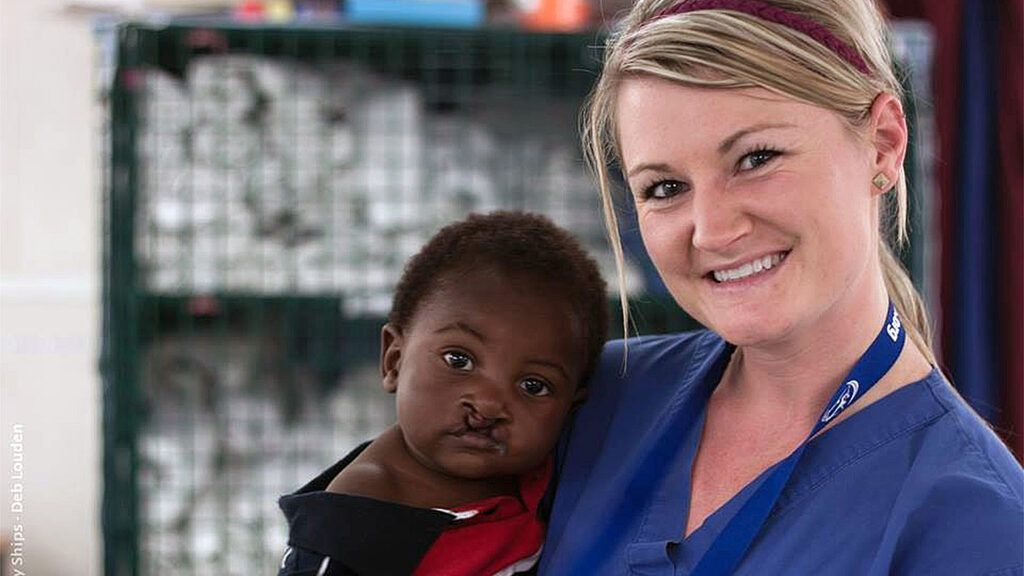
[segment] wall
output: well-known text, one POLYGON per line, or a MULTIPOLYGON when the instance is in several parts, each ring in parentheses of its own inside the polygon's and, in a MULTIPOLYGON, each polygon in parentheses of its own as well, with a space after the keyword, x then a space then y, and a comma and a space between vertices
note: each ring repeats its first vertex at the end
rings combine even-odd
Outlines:
MULTIPOLYGON (((97 370, 100 318, 101 199, 97 165, 98 104, 94 84, 96 51, 88 18, 67 13, 55 0, 0 0, 0 336, 0 529, 9 536, 15 524, 21 524, 23 564, 14 566, 31 575, 87 575, 100 573, 101 539, 99 508, 101 486, 101 387, 97 370), (16 482, 22 484, 23 512, 10 511, 16 482), (10 478, 20 450, 23 479, 10 478), (21 439, 13 436, 16 424, 22 429, 21 439)), ((5 559, 5 574, 13 574, 11 559, 5 559)))

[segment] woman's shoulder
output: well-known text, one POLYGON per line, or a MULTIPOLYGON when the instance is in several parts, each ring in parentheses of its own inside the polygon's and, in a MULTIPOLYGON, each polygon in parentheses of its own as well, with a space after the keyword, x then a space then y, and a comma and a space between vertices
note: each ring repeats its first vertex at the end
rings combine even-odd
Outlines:
POLYGON ((641 350, 654 350, 667 347, 690 346, 698 345, 703 340, 721 341, 721 337, 708 329, 698 329, 692 331, 639 335, 624 339, 616 339, 608 341, 605 345, 605 352, 626 348, 635 348, 641 350))
POLYGON ((959 483, 968 478, 973 483, 989 487, 1007 501, 1014 503, 1019 513, 1024 507, 1024 469, 993 430, 967 403, 941 374, 934 372, 927 380, 928 387, 936 402, 945 408, 946 413, 939 423, 944 430, 945 442, 939 442, 935 449, 943 465, 935 479, 959 483))
POLYGON ((902 571, 917 573, 957 573, 1012 574, 1021 571, 1024 536, 1024 470, 987 424, 976 414, 941 375, 934 373, 926 382, 931 396, 945 409, 943 415, 927 426, 915 440, 918 445, 907 480, 901 488, 900 544, 895 561, 902 571))
POLYGON ((720 337, 707 330, 689 332, 654 335, 615 340, 606 343, 596 368, 589 381, 588 400, 584 407, 610 402, 618 403, 626 389, 633 397, 638 394, 648 399, 688 386, 698 373, 698 368, 720 357, 727 345, 720 337))
POLYGON ((598 369, 598 375, 616 375, 620 377, 652 370, 674 369, 684 364, 688 364, 705 359, 717 357, 716 352, 721 352, 728 346, 717 334, 705 329, 686 332, 650 335, 608 341, 604 346, 598 369))
POLYGON ((723 354, 727 349, 721 338, 709 331, 692 332, 658 335, 611 341, 606 344, 596 370, 589 380, 587 398, 574 418, 574 430, 592 430, 607 427, 613 419, 625 417, 629 420, 641 420, 645 418, 657 418, 660 411, 689 397, 692 391, 701 389, 710 367, 723 358, 723 354))

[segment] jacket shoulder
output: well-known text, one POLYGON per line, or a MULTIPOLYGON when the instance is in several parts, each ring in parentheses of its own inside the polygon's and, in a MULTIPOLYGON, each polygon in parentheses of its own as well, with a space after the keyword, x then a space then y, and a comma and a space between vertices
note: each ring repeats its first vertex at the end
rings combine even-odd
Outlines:
POLYGON ((907 496, 914 493, 900 538, 900 550, 895 569, 912 573, 972 573, 987 574, 1018 573, 1024 566, 1024 470, 985 422, 958 396, 949 383, 942 379, 931 386, 933 395, 949 411, 919 439, 921 445, 912 477, 917 478, 916 489, 903 488, 907 496))
POLYGON ((608 341, 604 347, 597 371, 597 375, 604 375, 637 372, 658 368, 666 364, 676 366, 691 360, 706 348, 724 344, 720 337, 706 329, 687 332, 644 336, 608 341))

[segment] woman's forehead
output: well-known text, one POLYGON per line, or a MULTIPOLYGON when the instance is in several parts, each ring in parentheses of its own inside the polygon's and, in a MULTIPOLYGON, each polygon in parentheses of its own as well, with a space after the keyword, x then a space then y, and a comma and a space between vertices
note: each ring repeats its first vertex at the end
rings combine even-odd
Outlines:
MULTIPOLYGON (((788 114, 800 115, 810 108, 818 108, 760 87, 742 88, 715 88, 691 86, 656 77, 640 76, 625 78, 619 86, 616 102, 617 116, 628 115, 638 111, 660 111, 699 118, 704 117, 710 112, 738 114, 744 117, 757 117, 769 115, 788 114)), ((715 117, 716 125, 722 120, 715 117)))
POLYGON ((720 150, 739 134, 758 132, 766 128, 785 129, 810 135, 819 134, 824 130, 842 128, 839 119, 833 112, 789 98, 784 97, 762 88, 719 89, 688 86, 659 78, 635 77, 624 80, 618 89, 615 118, 620 150, 627 157, 633 152, 641 152, 648 148, 656 150, 667 142, 711 148, 720 150))

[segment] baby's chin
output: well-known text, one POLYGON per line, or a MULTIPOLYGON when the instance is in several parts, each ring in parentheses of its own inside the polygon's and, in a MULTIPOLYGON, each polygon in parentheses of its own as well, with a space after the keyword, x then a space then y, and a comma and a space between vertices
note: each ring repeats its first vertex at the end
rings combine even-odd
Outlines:
POLYGON ((446 475, 464 480, 483 481, 492 480, 498 482, 517 477, 537 467, 541 462, 535 463, 497 454, 482 458, 477 454, 457 454, 445 459, 442 466, 442 470, 446 475))

